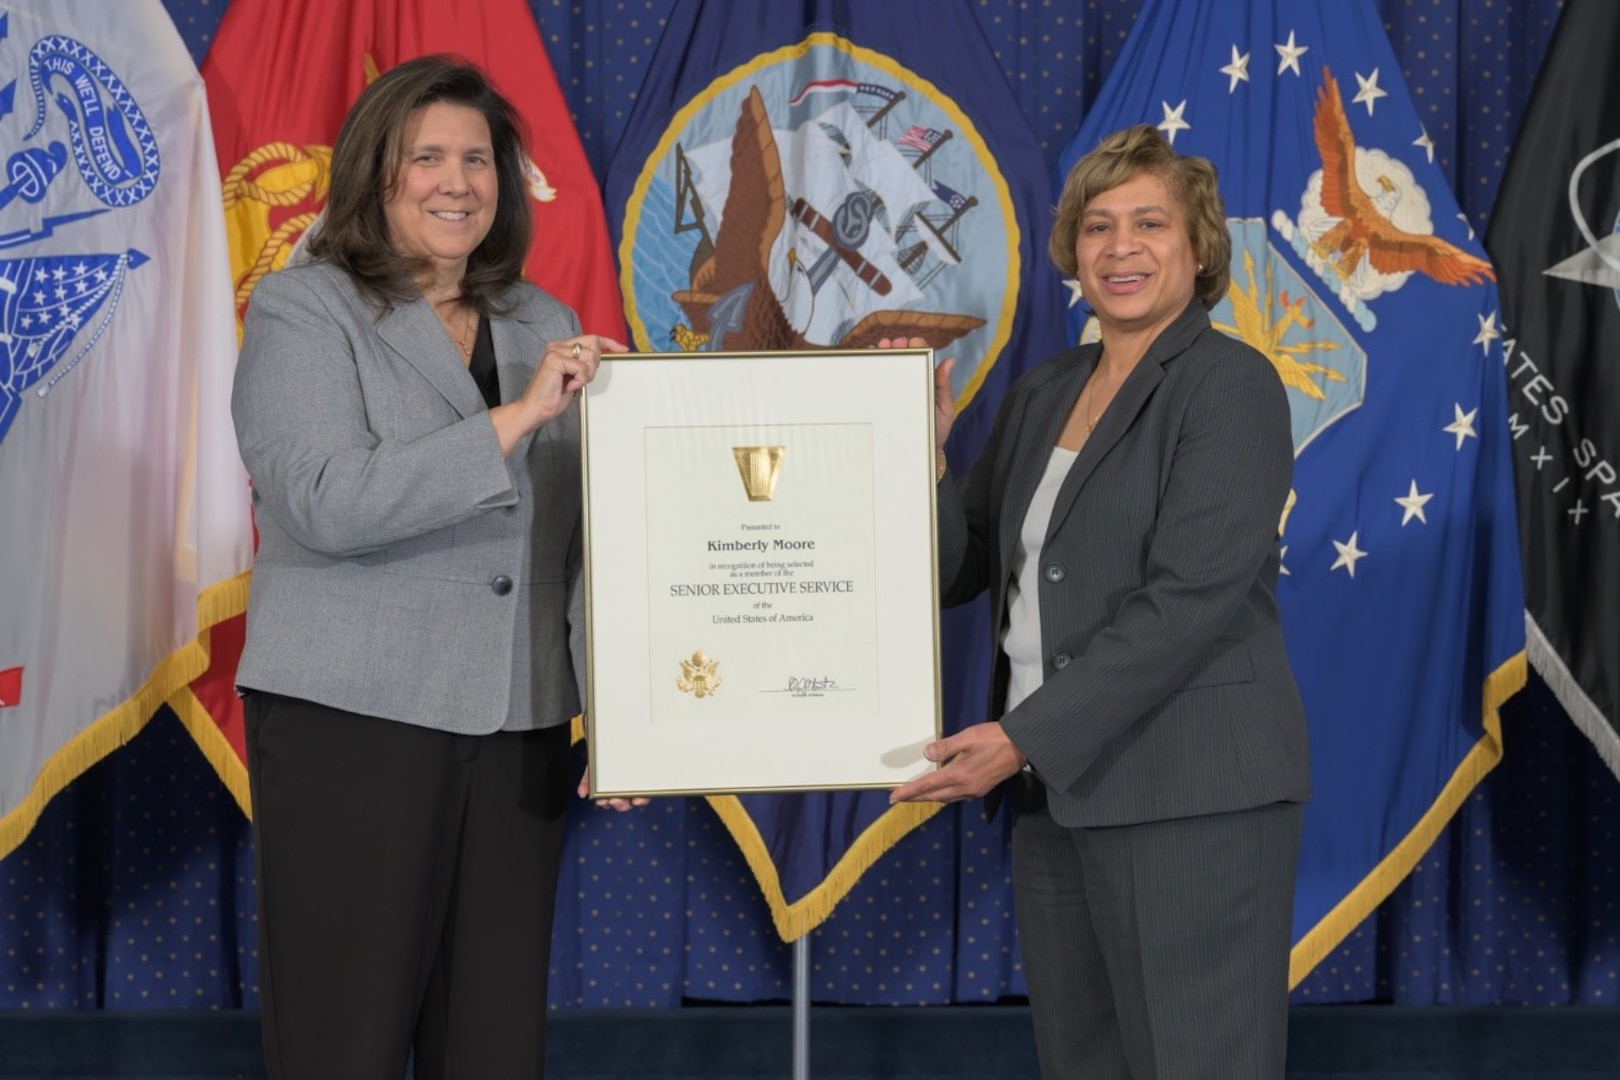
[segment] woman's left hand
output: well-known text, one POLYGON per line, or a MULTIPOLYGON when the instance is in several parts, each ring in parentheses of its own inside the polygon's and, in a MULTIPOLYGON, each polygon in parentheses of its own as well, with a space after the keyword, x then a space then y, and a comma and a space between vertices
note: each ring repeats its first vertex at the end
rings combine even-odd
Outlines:
MULTIPOLYGON (((956 415, 954 395, 951 379, 951 373, 954 366, 954 358, 944 358, 937 363, 934 371, 935 407, 935 427, 936 451, 943 453, 945 444, 956 415)), ((879 349, 927 347, 926 339, 920 337, 903 338, 882 338, 877 345, 879 349)))
POLYGON ((957 734, 930 744, 924 751, 928 761, 947 762, 941 768, 893 790, 890 795, 890 805, 901 802, 952 802, 983 796, 1022 769, 1027 760, 1008 737, 999 722, 989 722, 970 726, 957 734))
MULTIPOLYGON (((606 798, 594 800, 596 806, 609 808, 619 812, 623 812, 648 805, 651 798, 643 797, 631 798, 606 798)), ((582 775, 577 788, 577 792, 580 798, 587 799, 591 798, 589 782, 589 772, 588 766, 582 775)))

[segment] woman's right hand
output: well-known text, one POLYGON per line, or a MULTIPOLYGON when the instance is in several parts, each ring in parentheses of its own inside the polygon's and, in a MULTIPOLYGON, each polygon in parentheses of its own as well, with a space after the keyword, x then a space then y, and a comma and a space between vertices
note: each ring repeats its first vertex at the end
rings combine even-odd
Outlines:
POLYGON ((628 353, 628 347, 613 339, 597 335, 582 335, 549 343, 528 385, 519 397, 490 411, 502 452, 507 455, 520 440, 563 413, 577 394, 594 378, 603 353, 628 353))
POLYGON ((943 453, 946 441, 956 416, 956 411, 951 376, 955 358, 946 358, 937 365, 934 374, 936 451, 943 453))

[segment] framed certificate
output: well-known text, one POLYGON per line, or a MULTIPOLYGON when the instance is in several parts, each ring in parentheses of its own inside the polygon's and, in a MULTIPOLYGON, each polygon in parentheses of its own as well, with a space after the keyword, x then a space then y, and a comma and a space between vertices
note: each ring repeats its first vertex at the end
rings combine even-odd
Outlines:
POLYGON ((853 352, 606 355, 582 402, 586 594, 586 709, 592 793, 598 796, 893 787, 932 768, 921 752, 940 732, 932 352, 923 348, 853 352))

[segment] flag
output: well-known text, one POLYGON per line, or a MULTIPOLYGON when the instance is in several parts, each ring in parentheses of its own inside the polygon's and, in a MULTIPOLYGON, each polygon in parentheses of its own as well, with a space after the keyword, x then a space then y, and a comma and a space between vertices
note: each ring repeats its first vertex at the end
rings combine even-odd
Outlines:
POLYGON ((7 186, 0 193, 0 513, 0 843, 0 857, 20 845, 50 797, 140 729, 155 710, 207 667, 209 627, 243 610, 251 540, 243 474, 227 410, 236 354, 216 163, 203 85, 181 39, 158 0, 135 0, 110 6, 95 0, 30 0, 0 13, 0 117, 4 121, 7 186))
MULTIPOLYGON (((1063 173, 1106 133, 1141 122, 1156 125, 1181 153, 1205 156, 1217 165, 1233 246, 1230 290, 1210 315, 1217 326, 1268 355, 1289 393, 1296 455, 1293 490, 1281 524, 1283 629, 1309 721, 1314 795, 1307 809, 1295 909, 1292 983, 1296 983, 1368 915, 1410 870, 1502 752, 1497 708, 1525 679, 1522 601, 1507 408, 1492 270, 1446 184, 1372 3, 1250 5, 1236 0, 1148 0, 1093 110, 1059 161, 1063 173)), ((1085 310, 1076 289, 1070 331, 1085 335, 1085 310)))
MULTIPOLYGON (((529 9, 523 0, 465 0, 452 6, 425 0, 355 0, 337 18, 322 0, 232 0, 202 68, 212 108, 230 250, 238 329, 254 286, 264 274, 282 266, 324 205, 331 147, 350 106, 379 72, 420 55, 447 51, 478 63, 522 116, 528 128, 526 172, 536 227, 525 276, 576 310, 586 331, 623 339, 626 332, 598 188, 529 9)), ((244 630, 238 621, 216 631, 219 661, 176 710, 205 748, 223 738, 230 752, 209 755, 244 810, 248 809, 240 710, 232 685, 244 630)))
POLYGON ((1603 0, 1567 0, 1543 65, 1497 198, 1486 243, 1500 272, 1505 367, 1511 388, 1511 427, 1517 473, 1530 660, 1612 770, 1620 775, 1620 65, 1620 6, 1603 0))
POLYGON ((921 153, 930 150, 942 136, 942 132, 937 129, 923 127, 919 125, 909 125, 895 141, 896 145, 917 151, 921 153))
MULTIPOLYGON (((609 171, 607 195, 633 342, 641 351, 865 348, 888 336, 917 337, 958 362, 954 372, 960 414, 948 450, 960 469, 971 461, 1013 376, 1063 346, 1060 288, 1044 252, 1051 200, 1042 153, 966 0, 908 0, 856 6, 824 0, 788 5, 722 0, 676 0, 609 171)), ((823 921, 869 866, 937 808, 910 805, 889 810, 885 792, 711 797, 758 880, 783 939, 797 939, 823 921)), ((983 604, 946 618, 942 638, 946 725, 981 721, 988 694, 987 615, 983 604)))

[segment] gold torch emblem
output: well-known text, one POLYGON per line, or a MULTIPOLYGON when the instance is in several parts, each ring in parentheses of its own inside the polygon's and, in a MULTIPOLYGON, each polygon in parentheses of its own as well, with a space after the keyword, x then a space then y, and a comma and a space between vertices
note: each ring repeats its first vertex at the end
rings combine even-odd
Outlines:
POLYGON ((773 446, 753 446, 733 447, 732 451, 749 501, 772 501, 785 446, 773 446))

